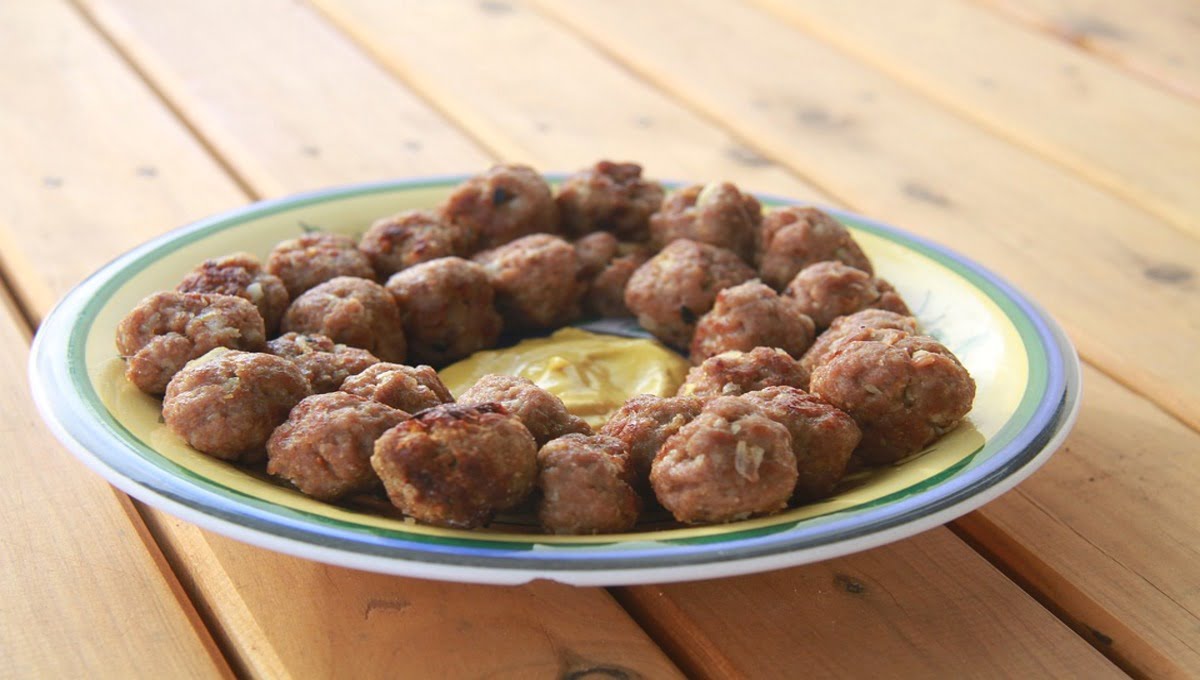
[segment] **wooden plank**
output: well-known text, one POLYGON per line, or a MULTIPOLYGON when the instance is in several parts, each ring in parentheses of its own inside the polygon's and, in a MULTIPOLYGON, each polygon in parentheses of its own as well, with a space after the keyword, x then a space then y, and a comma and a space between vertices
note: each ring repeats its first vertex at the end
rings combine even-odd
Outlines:
POLYGON ((1143 77, 1159 86, 1200 101, 1200 42, 1197 38, 1197 29, 1200 25, 1200 10, 1192 0, 1144 0, 1134 3, 1117 0, 975 0, 1038 30, 1046 31, 1060 39, 1143 77))
POLYGON ((1193 348, 1200 329, 1200 271, 1200 243, 1066 171, 990 135, 919 96, 898 83, 785 26, 768 14, 738 4, 668 0, 647 7, 630 0, 576 2, 538 4, 616 58, 743 136, 756 150, 798 171, 809 180, 863 212, 895 222, 979 260, 1032 293, 1065 324, 1085 358, 1195 427, 1200 427, 1200 383, 1178 379, 1182 375, 1200 375, 1200 357, 1193 348), (1121 328, 1154 328, 1155 332, 1114 332, 1114 310, 1120 308, 1121 328), (781 65, 802 70, 803 77, 781 77, 781 65))
POLYGON ((756 0, 760 4, 791 23, 1019 145, 1027 147, 1198 237, 1200 232, 1200 108, 1194 103, 1174 96, 1061 43, 1019 27, 992 12, 958 0, 921 0, 872 6, 804 0, 756 0))

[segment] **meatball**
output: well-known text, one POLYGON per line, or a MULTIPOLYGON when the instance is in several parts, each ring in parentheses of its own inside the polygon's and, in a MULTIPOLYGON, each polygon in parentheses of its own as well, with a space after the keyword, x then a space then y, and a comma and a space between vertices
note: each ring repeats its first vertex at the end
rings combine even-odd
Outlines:
POLYGON ((477 254, 474 259, 483 266, 496 293, 496 305, 508 329, 535 329, 560 327, 579 316, 584 284, 579 278, 580 263, 572 245, 559 237, 547 234, 536 234, 521 238, 489 251, 477 254))
POLYGON ((705 401, 697 397, 660 397, 652 395, 640 395, 627 400, 623 405, 605 424, 600 431, 601 435, 613 437, 623 442, 629 449, 633 483, 638 490, 643 492, 649 490, 649 476, 652 462, 665 441, 699 414, 705 401))
POLYGON ((284 423, 275 429, 267 443, 267 473, 284 478, 305 494, 324 501, 333 501, 350 494, 372 491, 381 484, 370 464, 375 442, 386 431, 410 417, 406 413, 342 391, 306 397, 295 406, 284 423))
POLYGON ((772 211, 764 217, 759 234, 759 243, 756 259, 761 277, 766 284, 781 290, 803 269, 816 262, 837 260, 872 275, 873 271, 871 263, 849 232, 840 222, 817 208, 809 207, 789 206, 772 211))
POLYGON ((440 258, 469 254, 472 246, 470 235, 461 226, 443 221, 439 214, 426 210, 408 210, 399 214, 378 220, 366 232, 358 245, 359 250, 367 256, 380 280, 385 280, 391 275, 414 265, 440 258))
POLYGON ((798 479, 793 496, 794 500, 801 503, 814 501, 829 496, 846 472, 847 465, 853 451, 861 439, 861 431, 850 416, 816 396, 793 387, 772 387, 747 393, 742 398, 760 406, 768 417, 785 426, 789 432, 798 470, 798 479))
POLYGON ((854 455, 871 464, 886 464, 920 450, 954 427, 971 409, 976 385, 966 370, 949 350, 933 339, 895 330, 883 330, 878 339, 850 341, 842 345, 817 367, 812 376, 811 391, 852 416, 862 431, 863 438, 854 455))
POLYGON ((629 280, 625 290, 625 302, 629 310, 635 314, 641 326, 669 345, 682 349, 688 348, 698 319, 712 308, 719 290, 753 279, 756 272, 731 251, 686 239, 675 240, 636 270, 629 280))
POLYGON ((312 333, 325 335, 336 342, 367 350, 384 361, 403 362, 406 355, 406 342, 398 308, 394 299, 387 289, 373 281, 352 277, 337 277, 312 288, 293 301, 284 318, 282 327, 285 332, 312 333))
POLYGON ((699 415, 666 441, 653 463, 650 479, 658 500, 678 521, 688 523, 721 523, 778 511, 786 507, 797 481, 797 467, 788 429, 769 418, 759 406, 739 398, 720 397, 710 401, 699 415))
POLYGON ((601 317, 622 317, 631 315, 624 301, 624 291, 630 277, 650 257, 647 248, 641 244, 620 242, 609 232, 597 231, 577 240, 574 245, 581 264, 580 278, 587 283, 583 303, 585 315, 601 317))
POLYGON ((522 377, 491 374, 483 377, 459 396, 458 403, 466 405, 477 405, 487 403, 499 403, 510 413, 522 422, 540 446, 551 440, 569 433, 592 434, 590 426, 580 418, 569 413, 560 398, 522 377))
POLYGON ((858 340, 875 339, 875 331, 887 329, 900 330, 913 334, 917 334, 917 322, 915 318, 885 310, 869 308, 852 314, 835 318, 827 330, 821 333, 801 359, 801 363, 810 373, 844 342, 853 339, 858 340))
POLYGON ((811 317, 818 329, 827 328, 835 318, 869 308, 883 309, 904 315, 910 314, 906 305, 890 284, 883 279, 873 278, 870 274, 837 261, 825 261, 807 267, 794 277, 783 294, 795 301, 801 311, 811 317))
POLYGON ((327 336, 316 334, 307 335, 291 332, 267 343, 267 352, 293 361, 308 380, 315 394, 337 391, 347 377, 356 375, 372 365, 379 363, 379 359, 366 350, 335 343, 327 336))
POLYGON ((462 229, 479 248, 492 248, 529 234, 557 232, 558 210, 548 184, 534 169, 523 165, 497 165, 482 174, 468 180, 455 189, 442 208, 443 219, 462 229))
POLYGON ((672 193, 650 219, 650 233, 652 246, 657 250, 677 239, 688 239, 728 249, 749 263, 754 257, 756 236, 762 217, 761 207, 757 199, 741 192, 733 184, 722 182, 691 186, 672 193))
POLYGON ((747 352, 729 351, 709 358, 699 365, 690 369, 677 394, 683 396, 734 396, 775 386, 808 387, 809 373, 783 349, 760 347, 747 352))
POLYGON ((811 319, 803 313, 788 299, 782 298, 771 288, 757 281, 752 281, 724 289, 717 296, 713 309, 703 316, 698 323, 691 343, 690 360, 697 365, 713 356, 731 350, 750 351, 757 347, 772 347, 782 349, 794 357, 800 358, 811 344, 814 336, 814 325, 811 319))
POLYGON ((393 295, 400 311, 410 354, 414 361, 443 365, 467 356, 481 349, 492 346, 500 335, 503 323, 494 305, 494 291, 484 268, 479 264, 456 257, 447 257, 416 265, 394 275, 388 281, 387 288, 393 295))
POLYGON ((267 270, 282 280, 293 300, 309 289, 334 278, 344 276, 374 279, 374 271, 366 255, 359 251, 354 239, 346 235, 325 233, 308 233, 298 238, 281 242, 270 253, 267 262, 267 270))
POLYGON ((387 431, 375 444, 371 464, 382 482, 392 503, 405 514, 425 523, 448 527, 473 528, 486 525, 496 512, 519 505, 530 493, 537 475, 537 444, 519 420, 497 404, 470 406, 448 404, 427 410, 387 431))
POLYGON ((436 406, 454 402, 453 396, 437 374, 430 366, 424 365, 414 367, 390 363, 377 363, 342 383, 341 391, 378 402, 411 414, 436 406))
POLYGON ((664 191, 660 184, 642 179, 640 165, 633 163, 616 163, 604 160, 567 178, 560 187, 556 199, 564 231, 571 235, 580 235, 601 230, 615 234, 619 238, 632 241, 645 241, 648 237, 648 222, 651 215, 658 210, 663 201, 664 191))
POLYGON ((280 321, 289 304, 289 295, 281 279, 264 271, 258 259, 247 253, 236 253, 227 256, 206 260, 187 275, 176 288, 177 292, 228 295, 244 298, 255 305, 263 319, 267 335, 273 335, 278 329, 280 321))
POLYGON ((590 280, 602 272, 617 255, 621 245, 618 239, 610 233, 603 231, 597 231, 580 238, 573 243, 579 263, 579 277, 584 280, 590 280))
POLYGON ((255 351, 263 348, 265 341, 264 322, 256 307, 245 299, 232 296, 169 292, 160 292, 145 298, 118 325, 116 339, 118 351, 127 361, 126 376, 139 390, 154 395, 162 395, 170 380, 188 362, 218 347, 255 351))
POLYGON ((545 532, 559 534, 595 534, 627 531, 635 526, 641 507, 641 499, 629 484, 630 455, 624 443, 611 437, 569 434, 546 443, 537 454, 539 467, 537 487, 542 491, 536 513, 545 532))
POLYGON ((261 461, 265 456, 264 446, 275 429, 286 420, 292 408, 311 393, 309 384, 295 364, 283 358, 263 353, 250 353, 230 350, 213 357, 190 363, 173 378, 167 388, 162 413, 166 425, 196 450, 220 459, 249 463, 261 461))

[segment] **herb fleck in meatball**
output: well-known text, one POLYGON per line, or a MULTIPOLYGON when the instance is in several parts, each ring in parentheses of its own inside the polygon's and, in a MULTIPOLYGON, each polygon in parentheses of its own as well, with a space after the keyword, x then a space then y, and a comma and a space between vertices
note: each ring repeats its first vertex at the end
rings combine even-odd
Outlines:
POLYGON ((640 395, 627 400, 623 405, 604 425, 599 434, 613 437, 623 442, 629 449, 633 483, 634 487, 641 492, 649 490, 649 476, 652 462, 665 441, 699 414, 705 401, 698 397, 661 397, 650 395, 640 395))
POLYGON ((438 375, 430 366, 424 365, 414 367, 390 363, 377 363, 342 383, 341 391, 379 402, 411 414, 439 405, 454 402, 453 397, 438 375))
POLYGON ((584 284, 579 278, 580 263, 572 245, 559 237, 547 234, 536 234, 521 238, 489 251, 477 254, 474 260, 483 266, 496 293, 496 305, 508 329, 530 329, 553 328, 564 325, 579 316, 584 284))
POLYGON ((812 318, 818 329, 827 328, 835 318, 869 308, 883 309, 905 315, 910 314, 907 306, 888 282, 837 261, 826 261, 809 266, 796 275, 784 292, 785 296, 794 300, 800 310, 812 318))
POLYGON ((226 351, 219 355, 190 363, 173 378, 167 388, 163 404, 163 418, 168 427, 199 451, 221 459, 243 462, 259 462, 265 457, 265 445, 274 430, 286 420, 292 408, 311 393, 307 380, 293 362, 269 354, 226 351))
POLYGON ((446 527, 475 528, 488 524, 496 512, 519 505, 530 493, 537 475, 537 445, 521 422, 496 403, 471 406, 448 404, 427 410, 387 431, 376 443, 371 463, 382 482, 392 503, 405 514, 425 523, 446 527))
POLYGON ((691 344, 690 360, 697 365, 713 356, 730 350, 749 351, 757 347, 770 347, 782 349, 794 357, 801 357, 813 341, 814 325, 811 319, 803 313, 789 300, 781 297, 771 288, 755 280, 724 289, 717 296, 713 309, 700 318, 691 344))
POLYGON ((835 318, 828 329, 819 335, 817 339, 801 359, 801 363, 810 373, 844 342, 851 340, 877 339, 876 331, 888 329, 905 331, 911 334, 917 334, 917 320, 912 317, 885 310, 869 308, 852 314, 835 318))
POLYGON ((623 240, 642 241, 648 239, 648 219, 662 205, 664 190, 658 183, 645 180, 641 177, 642 168, 639 164, 601 161, 590 168, 568 177, 561 186, 556 199, 564 231, 571 235, 580 235, 600 230, 612 233, 623 240))
POLYGON ((328 337, 317 334, 307 335, 291 332, 267 343, 267 352, 290 360, 298 366, 310 384, 315 395, 336 391, 347 377, 356 375, 372 365, 379 363, 379 359, 366 350, 335 343, 328 337))
POLYGON ((464 230, 479 248, 493 248, 526 235, 537 233, 555 233, 558 229, 558 211, 548 184, 535 170, 523 165, 497 165, 482 174, 467 180, 454 191, 442 208, 444 220, 464 230))
POLYGON ((440 366, 465 357, 481 349, 492 346, 500 335, 503 323, 494 305, 494 291, 484 268, 479 264, 456 257, 447 257, 420 264, 393 275, 387 284, 399 307, 412 360, 440 366))
POLYGON ((629 455, 624 443, 611 437, 569 434, 546 443, 538 453, 539 470, 537 484, 542 493, 537 510, 540 523, 546 532, 559 534, 592 534, 628 531, 636 524, 642 501, 629 484, 629 455))
POLYGON ((308 233, 298 238, 281 242, 271 252, 267 261, 267 270, 282 280, 293 300, 309 289, 337 277, 354 277, 374 279, 374 271, 366 255, 359 251, 354 239, 346 235, 325 233, 308 233))
POLYGON ((264 323, 256 307, 245 299, 232 296, 169 292, 160 292, 145 298, 118 325, 116 339, 118 351, 127 360, 126 377, 143 392, 155 395, 163 394, 169 381, 189 361, 219 347, 256 351, 265 345, 264 323))
POLYGON ((370 464, 375 442, 385 431, 409 418, 407 414, 380 403, 342 392, 333 392, 305 398, 292 409, 286 421, 274 431, 267 443, 268 473, 284 478, 305 494, 321 500, 333 501, 350 494, 371 491, 381 484, 370 464))
POLYGON ((976 386, 964 367, 950 351, 932 338, 911 335, 903 331, 883 330, 877 340, 849 341, 838 348, 812 373, 812 392, 852 416, 864 434, 855 456, 871 464, 889 463, 920 450, 953 428, 971 409, 976 386))
POLYGON ((351 277, 337 277, 316 286, 295 299, 285 315, 282 327, 285 332, 313 333, 325 335, 336 342, 367 350, 384 361, 403 362, 406 355, 406 342, 396 302, 388 290, 373 281, 351 277))
POLYGON ((721 397, 708 402, 703 412, 666 441, 653 463, 650 479, 658 500, 679 521, 687 523, 721 523, 774 512, 785 508, 796 484, 797 469, 790 436, 786 428, 768 417, 759 406, 739 398, 721 397))
POLYGON ((570 414, 560 398, 522 377, 491 374, 483 377, 457 398, 459 403, 465 405, 475 405, 487 403, 498 403, 525 425, 540 446, 551 440, 569 433, 592 434, 590 426, 580 418, 570 414))
POLYGON ((472 247, 470 236, 461 226, 445 222, 438 213, 426 210, 409 210, 374 222, 363 236, 358 246, 359 250, 366 254, 380 280, 385 280, 393 274, 420 263, 440 258, 468 254, 472 247))
POLYGON ((836 260, 870 274, 874 272, 871 263, 845 227, 835 219, 817 208, 790 206, 771 211, 764 217, 759 234, 758 267, 763 281, 777 289, 782 289, 803 269, 818 262, 836 260))
POLYGON ((277 331, 281 319, 289 304, 289 296, 283 282, 277 277, 264 271, 258 259, 247 253, 236 253, 231 255, 207 260, 190 272, 176 288, 177 292, 228 295, 244 298, 254 304, 263 318, 267 334, 272 335, 277 331))
POLYGON ((680 239, 672 242, 634 272, 625 289, 625 301, 628 309, 636 315, 640 325, 667 344, 683 349, 688 348, 698 319, 712 308, 719 290, 753 279, 756 272, 731 251, 686 239, 680 239))
POLYGON ((690 369, 677 394, 683 396, 734 396, 775 386, 786 386, 804 388, 808 385, 809 375, 798 362, 784 350, 760 346, 748 352, 730 351, 709 358, 699 365, 690 369))
POLYGON ((688 239, 728 249, 747 262, 753 261, 756 237, 762 217, 761 207, 757 199, 741 192, 733 184, 722 182, 691 186, 670 194, 660 209, 650 219, 651 244, 657 250, 677 239, 688 239))

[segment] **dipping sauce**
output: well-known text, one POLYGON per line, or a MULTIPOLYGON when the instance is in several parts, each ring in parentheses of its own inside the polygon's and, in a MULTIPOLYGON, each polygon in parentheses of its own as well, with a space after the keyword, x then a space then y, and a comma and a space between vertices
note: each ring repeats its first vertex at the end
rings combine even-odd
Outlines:
POLYGON ((527 339, 509 348, 481 351, 442 370, 439 376, 456 397, 468 389, 481 377, 488 374, 514 375, 524 377, 561 398, 570 412, 584 419, 594 428, 599 428, 628 398, 641 394, 673 396, 685 377, 690 364, 685 359, 654 340, 599 334, 575 328, 562 328, 546 338, 527 339))

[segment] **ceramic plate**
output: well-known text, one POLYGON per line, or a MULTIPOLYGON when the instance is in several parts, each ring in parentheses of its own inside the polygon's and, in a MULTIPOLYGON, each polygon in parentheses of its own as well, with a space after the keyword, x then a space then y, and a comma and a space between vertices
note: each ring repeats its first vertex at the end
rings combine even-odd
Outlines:
MULTIPOLYGON (((965 422, 927 450, 891 466, 849 478, 831 499, 772 516, 717 526, 655 529, 622 535, 563 537, 538 535, 513 517, 484 530, 464 531, 435 528, 315 501, 268 479, 195 452, 168 431, 160 420, 160 403, 127 384, 114 343, 115 326, 146 294, 172 287, 201 260, 241 250, 264 257, 275 243, 314 229, 358 235, 377 217, 408 208, 436 206, 463 177, 451 177, 350 186, 255 204, 173 231, 118 258, 71 291, 47 317, 34 342, 30 371, 35 401, 54 432, 79 458, 123 491, 201 526, 265 548, 353 568, 433 579, 510 584, 541 578, 582 585, 609 585, 709 578, 786 567, 862 550, 923 531, 968 512, 1017 484, 1047 459, 1066 436, 1078 408, 1079 366, 1073 348, 1057 325, 1029 299, 978 265, 940 246, 859 216, 832 210, 852 231, 879 271, 898 288, 926 330, 953 350, 977 381, 977 399, 965 422)), ((762 196, 765 206, 790 203, 762 196)))

